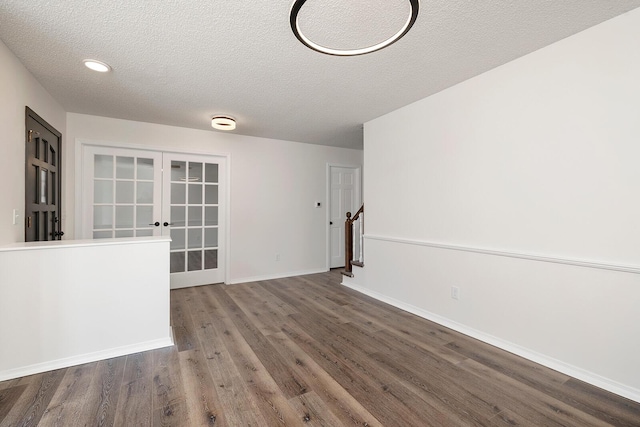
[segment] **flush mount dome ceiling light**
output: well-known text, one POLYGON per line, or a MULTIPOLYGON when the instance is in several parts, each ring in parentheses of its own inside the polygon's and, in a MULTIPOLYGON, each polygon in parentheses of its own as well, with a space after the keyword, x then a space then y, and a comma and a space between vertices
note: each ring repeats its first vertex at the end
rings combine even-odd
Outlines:
POLYGON ((419 0, 407 0, 410 6, 410 10, 409 15, 404 24, 397 32, 390 37, 382 41, 366 47, 358 48, 341 49, 328 47, 313 41, 302 32, 299 17, 300 11, 308 0, 295 0, 290 11, 290 25, 293 32, 299 41, 309 48, 318 52, 330 55, 339 56, 354 56, 366 54, 382 49, 394 43, 400 39, 411 29, 417 18, 419 7, 419 0))
POLYGON ((105 73, 110 71, 111 67, 107 64, 103 62, 91 59, 85 59, 83 62, 86 67, 92 70, 105 73))
POLYGON ((212 118, 211 124, 213 128, 220 130, 230 131, 236 129, 236 122, 234 118, 226 116, 216 116, 212 118))

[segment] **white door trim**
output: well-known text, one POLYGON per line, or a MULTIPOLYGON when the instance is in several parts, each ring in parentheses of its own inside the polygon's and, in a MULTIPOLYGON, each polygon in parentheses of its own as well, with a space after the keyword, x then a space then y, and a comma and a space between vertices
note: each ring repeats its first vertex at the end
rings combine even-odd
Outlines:
POLYGON ((132 144, 119 142, 81 138, 75 138, 74 157, 75 164, 74 167, 74 224, 74 239, 78 236, 82 235, 82 204, 84 164, 83 164, 84 150, 86 146, 90 146, 131 149, 154 152, 167 153, 188 154, 210 156, 222 157, 226 159, 226 177, 224 204, 225 202, 226 225, 223 236, 226 247, 224 283, 229 285, 231 250, 230 233, 232 220, 231 213, 231 198, 230 194, 231 186, 231 153, 223 153, 194 150, 185 150, 178 148, 170 148, 157 145, 132 144))
POLYGON ((362 205, 362 169, 361 165, 332 163, 326 163, 326 184, 325 219, 326 241, 326 270, 329 271, 331 267, 330 227, 329 225, 330 221, 331 195, 331 167, 350 168, 356 170, 356 203, 358 207, 362 205))

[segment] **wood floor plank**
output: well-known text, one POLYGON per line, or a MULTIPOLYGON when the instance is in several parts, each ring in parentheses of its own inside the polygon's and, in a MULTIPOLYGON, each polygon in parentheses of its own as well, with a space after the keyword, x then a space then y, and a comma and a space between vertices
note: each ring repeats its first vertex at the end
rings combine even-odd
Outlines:
POLYGON ((213 324, 227 314, 221 307, 216 306, 216 300, 210 296, 210 286, 206 289, 197 289, 199 293, 194 312, 194 320, 197 327, 197 333, 204 359, 212 379, 217 388, 216 390, 223 409, 222 415, 227 425, 232 426, 248 425, 255 426, 268 425, 249 390, 249 385, 244 382, 235 365, 232 358, 213 324))
POLYGON ((442 359, 448 361, 449 363, 456 364, 468 358, 467 357, 450 349, 447 347, 440 344, 434 343, 429 340, 422 339, 389 329, 385 329, 377 332, 373 335, 376 339, 383 340, 392 348, 396 348, 396 346, 413 348, 416 351, 426 351, 437 356, 442 359))
POLYGON ((615 397, 616 404, 608 401, 613 395, 597 388, 577 381, 564 374, 552 370, 543 366, 532 363, 524 359, 492 346, 469 338, 465 340, 457 340, 446 346, 451 349, 491 368, 492 369, 555 398, 564 403, 613 425, 622 426, 635 426, 640 425, 640 408, 629 401, 615 397), (571 387, 578 384, 583 386, 571 387))
POLYGON ((153 373, 152 406, 154 414, 154 423, 157 421, 164 425, 179 425, 182 421, 186 426, 191 424, 187 407, 184 401, 185 392, 183 388, 182 373, 180 367, 178 352, 175 346, 152 351, 154 361, 153 366, 153 373))
POLYGON ((153 352, 146 351, 148 352, 140 352, 126 356, 125 370, 123 375, 129 382, 140 378, 151 377, 153 370, 153 352))
POLYGON ((345 425, 365 425, 373 427, 382 427, 381 423, 335 380, 306 353, 292 341, 283 332, 268 337, 276 349, 286 362, 297 369, 312 389, 322 400, 333 414, 345 425))
POLYGON ((172 292, 170 300, 171 310, 171 323, 175 339, 175 344, 180 351, 195 349, 198 342, 195 333, 194 325, 190 315, 189 304, 193 302, 194 288, 177 289, 172 292))
POLYGON ((310 426, 325 427, 333 427, 342 425, 341 421, 332 414, 321 399, 319 398, 315 392, 311 391, 299 396, 290 399, 290 403, 298 412, 303 414, 302 419, 298 420, 298 423, 310 426))
POLYGON ((315 331, 309 331, 313 337, 308 334, 301 328, 292 323, 283 327, 283 332, 321 366, 346 390, 353 396, 372 414, 386 426, 409 426, 432 425, 460 425, 450 422, 445 415, 441 413, 407 389, 395 379, 372 366, 363 355, 355 355, 353 350, 346 347, 332 345, 331 337, 323 336, 315 331))
POLYGON ((265 335, 279 332, 282 325, 286 323, 288 314, 282 310, 275 304, 269 302, 275 299, 266 300, 251 287, 248 286, 241 289, 232 287, 224 290, 242 310, 260 332, 265 335))
POLYGON ((264 417, 269 425, 295 425, 300 419, 295 412, 269 372, 264 366, 249 344, 235 326, 231 318, 224 316, 219 318, 214 327, 218 330, 219 335, 228 351, 240 375, 246 384, 250 384, 249 390, 264 417))
POLYGON ((321 295, 313 293, 313 289, 307 285, 302 281, 295 281, 294 278, 286 278, 269 285, 263 285, 268 291, 278 298, 285 301, 298 308, 299 313, 314 313, 316 317, 320 317, 326 321, 339 324, 354 322, 360 323, 362 327, 375 331, 380 330, 381 326, 377 325, 346 307, 338 305, 321 295), (290 283, 291 285, 285 290, 278 288, 281 283, 290 283))
MULTIPOLYGON (((279 283, 277 279, 270 281, 262 281, 246 284, 252 290, 260 297, 262 302, 270 304, 273 310, 284 316, 299 313, 299 310, 295 307, 290 305, 281 299, 276 298, 274 299, 272 294, 265 289, 265 286, 272 282, 279 283)), ((231 287, 227 289, 234 289, 231 287)))
POLYGON ((320 333, 324 336, 330 336, 335 344, 357 348, 365 353, 376 353, 379 349, 376 344, 361 334, 353 333, 354 327, 348 323, 342 324, 335 324, 328 322, 320 322, 318 317, 310 316, 302 314, 292 315, 289 317, 299 325, 306 331, 313 331, 313 337, 320 333))
POLYGON ((14 387, 22 380, 24 379, 20 378, 16 378, 14 379, 8 380, 0 382, 0 390, 3 390, 14 387))
POLYGON ((126 362, 126 356, 96 362, 96 368, 93 372, 91 383, 86 391, 86 397, 83 410, 71 425, 76 426, 113 426, 115 422, 117 408, 126 362))
POLYGON ((3 421, 9 412, 16 403, 22 394, 27 388, 27 383, 22 385, 15 385, 12 387, 8 387, 0 390, 0 425, 4 425, 3 421))
POLYGON ((612 425, 624 427, 636 427, 640 426, 640 405, 630 400, 626 399, 573 378, 569 378, 558 391, 554 391, 553 396, 559 400, 583 411, 612 425))
POLYGON ((73 424, 83 411, 87 396, 86 392, 90 385, 94 372, 97 367, 96 363, 91 363, 68 368, 65 375, 57 389, 40 422, 41 425, 62 426, 68 426, 73 424))
POLYGON ((175 427, 192 426, 194 425, 189 418, 189 414, 185 400, 180 400, 153 410, 152 426, 157 427, 175 427))
POLYGON ((505 409, 498 414, 489 421, 491 426, 498 427, 530 426, 531 422, 525 418, 513 412, 508 409, 505 409))
POLYGON ((279 285, 287 282, 282 279, 277 282, 269 285, 264 285, 267 291, 279 299, 286 302, 290 305, 297 308, 298 313, 306 313, 313 312, 317 315, 324 315, 324 318, 328 321, 336 323, 343 323, 347 322, 344 318, 315 302, 306 296, 301 290, 289 288, 285 289, 280 289, 279 285))
POLYGON ((152 422, 152 390, 151 377, 142 377, 126 383, 121 386, 121 395, 118 404, 115 423, 116 426, 151 426, 152 422))
POLYGON ((25 378, 24 382, 27 386, 15 403, 2 422, 4 426, 37 426, 47 407, 54 395, 66 372, 66 369, 60 369, 25 378))
POLYGON ((185 391, 185 398, 190 420, 194 427, 217 427, 227 425, 224 420, 216 385, 213 381, 200 350, 190 350, 179 353, 179 362, 182 373, 183 387, 185 391))
POLYGON ((551 392, 564 384, 570 377, 566 375, 545 367, 541 365, 533 364, 526 360, 515 355, 469 337, 462 339, 458 339, 453 342, 449 343, 446 347, 462 355, 472 359, 506 375, 537 389, 547 393, 551 392))
POLYGON ((476 375, 496 394, 500 396, 507 408, 522 416, 535 425, 577 427, 596 427, 609 425, 603 421, 561 402, 550 396, 538 390, 490 368, 472 359, 467 359, 456 366, 476 375))
POLYGON ((271 376, 287 398, 290 398, 304 393, 308 391, 308 387, 298 374, 283 362, 273 347, 264 335, 254 326, 251 323, 245 314, 225 292, 223 288, 213 289, 212 294, 224 307, 235 326, 256 355, 262 364, 269 372, 271 376))

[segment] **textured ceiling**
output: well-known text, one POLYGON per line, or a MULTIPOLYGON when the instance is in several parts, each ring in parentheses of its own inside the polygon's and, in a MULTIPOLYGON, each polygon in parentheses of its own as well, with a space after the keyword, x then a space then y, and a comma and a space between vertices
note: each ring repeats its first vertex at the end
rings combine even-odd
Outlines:
MULTIPOLYGON (((223 1, 175 0, 113 0, 102 2, 90 0, 1 0, 0 5, 0 38, 67 111, 210 130, 210 118, 217 113, 237 117, 238 127, 233 133, 361 149, 363 123, 639 6, 640 0, 421 0, 419 16, 412 30, 400 41, 383 50, 359 57, 337 57, 324 55, 304 47, 291 33, 288 18, 292 0, 223 1), (86 70, 81 62, 90 57, 111 64, 113 72, 105 75, 86 70)), ((339 0, 308 0, 300 12, 301 26, 313 40, 339 48, 353 48, 355 43, 373 44, 395 32, 408 16, 407 0, 371 0, 358 2, 339 0)))

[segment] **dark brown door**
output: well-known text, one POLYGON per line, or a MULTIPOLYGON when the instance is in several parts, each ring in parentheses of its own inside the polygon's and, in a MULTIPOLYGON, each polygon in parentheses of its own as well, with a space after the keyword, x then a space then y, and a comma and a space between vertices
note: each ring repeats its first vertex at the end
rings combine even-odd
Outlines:
POLYGON ((26 170, 25 193, 25 241, 36 241, 59 240, 63 234, 61 227, 61 173, 61 134, 35 113, 27 107, 26 112, 26 170))

